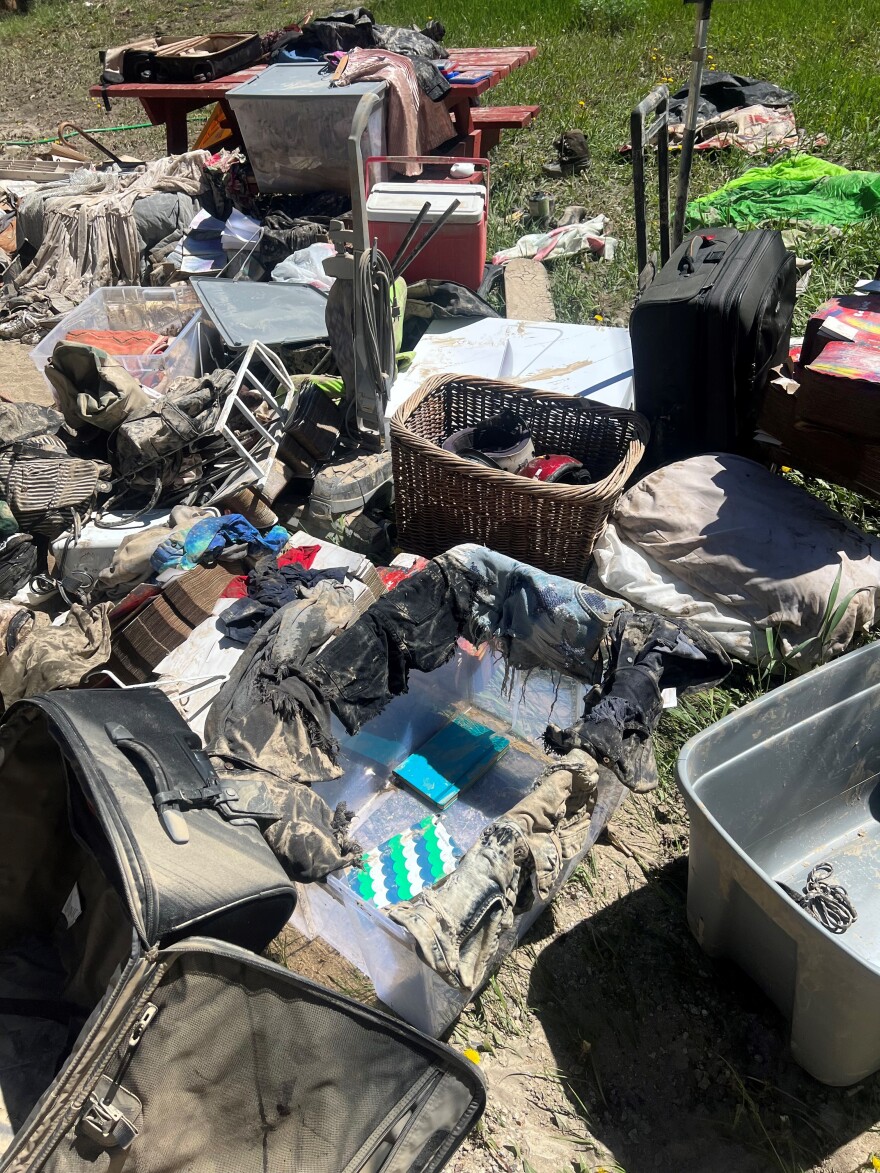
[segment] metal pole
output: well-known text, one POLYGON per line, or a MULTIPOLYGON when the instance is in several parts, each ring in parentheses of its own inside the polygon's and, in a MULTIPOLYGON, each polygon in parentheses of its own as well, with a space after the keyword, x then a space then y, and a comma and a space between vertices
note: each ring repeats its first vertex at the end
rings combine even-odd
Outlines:
POLYGON ((673 231, 672 247, 676 249, 683 239, 690 175, 696 138, 697 110, 707 51, 709 22, 712 0, 699 0, 694 47, 691 55, 692 65, 681 154, 673 231))

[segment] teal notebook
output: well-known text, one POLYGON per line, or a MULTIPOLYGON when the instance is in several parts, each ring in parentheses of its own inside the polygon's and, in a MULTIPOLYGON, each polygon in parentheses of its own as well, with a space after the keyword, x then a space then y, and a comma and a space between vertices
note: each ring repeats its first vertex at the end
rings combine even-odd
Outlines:
POLYGON ((460 714, 401 763, 394 772, 397 779, 441 809, 448 807, 461 792, 484 775, 509 747, 509 741, 489 728, 460 714))

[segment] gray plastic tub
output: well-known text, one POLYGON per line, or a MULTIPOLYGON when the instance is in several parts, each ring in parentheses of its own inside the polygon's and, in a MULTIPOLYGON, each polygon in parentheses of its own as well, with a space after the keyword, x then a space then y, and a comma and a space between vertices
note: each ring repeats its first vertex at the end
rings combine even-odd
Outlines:
POLYGON ((841 1086, 853 1084, 880 1068, 880 671, 880 644, 874 644, 818 669, 749 704, 687 742, 678 760, 678 782, 689 810, 691 829, 687 910, 690 927, 706 954, 732 958, 758 983, 791 1022, 791 1049, 795 1060, 820 1082, 841 1086), (780 881, 800 892, 812 867, 827 859, 835 868, 831 882, 845 885, 859 919, 843 935, 833 935, 791 900, 778 886, 780 881))

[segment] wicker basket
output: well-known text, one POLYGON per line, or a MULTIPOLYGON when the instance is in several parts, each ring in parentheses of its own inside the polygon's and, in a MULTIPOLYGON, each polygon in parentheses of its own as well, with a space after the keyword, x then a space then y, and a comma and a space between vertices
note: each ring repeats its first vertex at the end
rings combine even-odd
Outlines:
POLYGON ((585 575, 594 545, 618 497, 641 458, 650 430, 643 416, 623 409, 600 407, 584 400, 467 376, 440 375, 425 382, 393 415, 390 425, 399 545, 408 552, 432 557, 461 542, 474 541, 554 574, 580 579, 585 575), (598 479, 589 484, 574 486, 543 483, 500 470, 483 467, 441 449, 442 440, 453 432, 478 424, 505 408, 513 409, 531 429, 537 453, 571 453, 598 479))

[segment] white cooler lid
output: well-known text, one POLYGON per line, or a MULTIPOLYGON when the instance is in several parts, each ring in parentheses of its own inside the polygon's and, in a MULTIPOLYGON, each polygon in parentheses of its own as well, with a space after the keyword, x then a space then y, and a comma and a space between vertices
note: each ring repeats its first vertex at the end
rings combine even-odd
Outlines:
POLYGON ((408 184, 389 182, 376 184, 370 192, 367 202, 367 213, 370 220, 376 222, 413 222, 425 202, 430 200, 431 208, 423 222, 434 223, 456 198, 461 204, 446 223, 471 224, 481 222, 485 215, 486 189, 485 185, 463 184, 421 183, 408 184))

